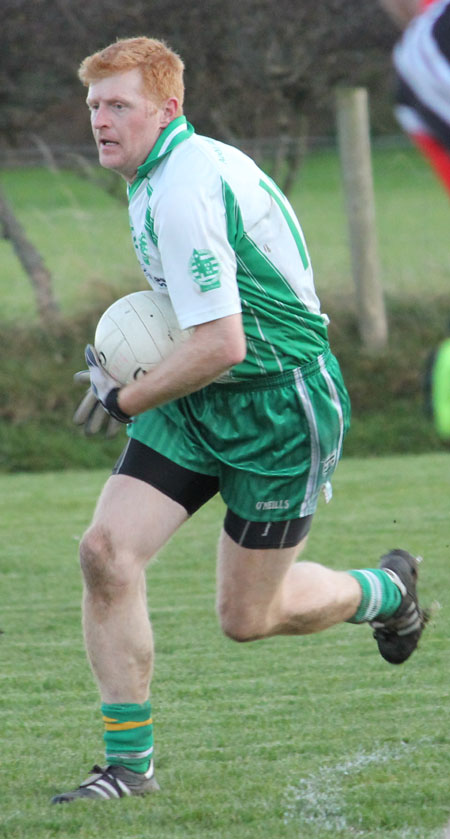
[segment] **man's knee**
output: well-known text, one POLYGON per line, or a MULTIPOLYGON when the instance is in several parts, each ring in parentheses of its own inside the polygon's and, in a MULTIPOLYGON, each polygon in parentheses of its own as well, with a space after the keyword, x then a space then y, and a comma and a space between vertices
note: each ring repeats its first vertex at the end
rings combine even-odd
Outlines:
POLYGON ((81 541, 79 554, 82 573, 85 580, 89 586, 94 588, 103 582, 108 564, 108 557, 112 553, 110 541, 104 532, 98 528, 92 526, 84 534, 81 541))
POLYGON ((130 582, 133 576, 132 563, 125 561, 125 557, 119 558, 111 536, 105 529, 99 526, 93 525, 85 532, 80 545, 80 563, 83 577, 87 586, 90 590, 103 590, 110 586, 118 588, 125 586, 130 582))
POLYGON ((230 604, 223 600, 217 602, 217 613, 221 629, 226 636, 232 640, 241 643, 253 641, 265 636, 261 621, 261 616, 253 614, 252 612, 234 603, 230 604))

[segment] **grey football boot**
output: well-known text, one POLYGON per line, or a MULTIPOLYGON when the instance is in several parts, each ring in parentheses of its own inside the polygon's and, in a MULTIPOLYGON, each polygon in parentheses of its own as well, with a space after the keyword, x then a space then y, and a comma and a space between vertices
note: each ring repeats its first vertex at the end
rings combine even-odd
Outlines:
POLYGON ((92 773, 79 787, 74 790, 54 796, 51 803, 53 804, 70 802, 79 799, 95 799, 100 800, 115 799, 130 796, 143 795, 160 790, 159 786, 154 776, 153 760, 146 773, 138 773, 119 765, 112 765, 102 768, 97 765, 93 767, 92 773))

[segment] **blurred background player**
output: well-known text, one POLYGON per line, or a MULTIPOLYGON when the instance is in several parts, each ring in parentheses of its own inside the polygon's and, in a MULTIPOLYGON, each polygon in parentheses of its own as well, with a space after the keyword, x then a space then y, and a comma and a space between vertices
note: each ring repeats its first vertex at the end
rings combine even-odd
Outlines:
POLYGON ((381 4, 405 30, 394 48, 393 59, 397 77, 397 83, 395 111, 400 124, 429 161, 446 189, 450 194, 450 0, 381 0, 381 4))
MULTIPOLYGON (((381 0, 381 4, 405 31, 394 48, 393 59, 397 80, 395 112, 399 122, 415 144, 428 160, 446 190, 450 195, 450 0, 381 0)), ((446 338, 429 356, 425 375, 426 405, 438 434, 443 439, 450 440, 450 339, 446 338)))

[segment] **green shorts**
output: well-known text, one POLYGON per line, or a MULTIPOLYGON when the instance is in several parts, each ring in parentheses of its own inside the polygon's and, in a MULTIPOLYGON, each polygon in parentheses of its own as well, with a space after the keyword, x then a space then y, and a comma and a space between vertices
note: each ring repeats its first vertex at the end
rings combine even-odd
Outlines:
POLYGON ((329 481, 341 456, 343 441, 350 419, 350 403, 337 360, 329 350, 311 362, 295 370, 251 381, 222 384, 214 383, 194 393, 139 415, 127 430, 130 436, 184 467, 200 473, 217 476, 222 497, 229 509, 241 517, 253 521, 283 521, 314 514, 321 488, 329 481))

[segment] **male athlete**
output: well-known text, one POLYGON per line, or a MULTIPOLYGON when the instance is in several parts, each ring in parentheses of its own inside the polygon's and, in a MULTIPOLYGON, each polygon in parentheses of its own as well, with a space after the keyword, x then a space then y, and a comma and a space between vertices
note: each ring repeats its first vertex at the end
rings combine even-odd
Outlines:
MULTIPOLYGON (((405 31, 395 47, 393 58, 397 75, 396 112, 399 122, 428 160, 446 190, 450 195, 450 0, 381 0, 382 5, 405 31)), ((447 337, 430 355, 426 377, 428 391, 427 400, 436 431, 441 438, 448 440, 450 436, 450 341, 447 337)))
POLYGON ((428 160, 446 189, 450 194, 450 0, 381 0, 382 5, 405 31, 395 46, 393 59, 397 77, 396 112, 399 122, 428 160))
POLYGON ((145 794, 159 788, 154 775, 152 722, 149 697, 153 650, 146 598, 145 567, 182 523, 219 491, 227 507, 218 547, 217 610, 223 632, 236 641, 250 641, 270 636, 315 633, 342 621, 371 622, 382 657, 398 665, 416 649, 425 621, 416 596, 417 560, 404 550, 393 550, 381 559, 380 568, 340 572, 309 562, 295 562, 306 542, 320 491, 327 488, 340 456, 349 420, 349 401, 339 367, 328 346, 326 317, 320 313, 308 251, 298 222, 287 199, 253 161, 234 148, 196 134, 183 115, 183 61, 163 43, 144 37, 121 40, 84 60, 79 76, 88 89, 87 101, 101 165, 119 173, 128 183, 130 223, 137 257, 153 289, 169 295, 182 328, 194 328, 186 342, 141 379, 122 387, 104 372, 91 345, 85 351, 91 379, 91 396, 77 413, 77 422, 88 424, 99 403, 117 420, 128 424, 129 442, 102 492, 91 525, 81 542, 81 563, 84 580, 83 622, 86 648, 101 695, 107 761, 75 790, 55 796, 54 803, 145 794))

